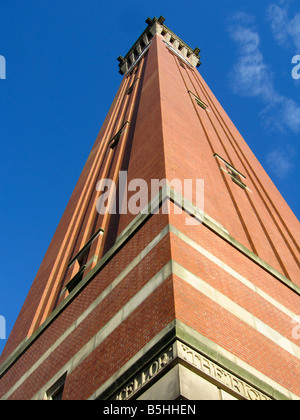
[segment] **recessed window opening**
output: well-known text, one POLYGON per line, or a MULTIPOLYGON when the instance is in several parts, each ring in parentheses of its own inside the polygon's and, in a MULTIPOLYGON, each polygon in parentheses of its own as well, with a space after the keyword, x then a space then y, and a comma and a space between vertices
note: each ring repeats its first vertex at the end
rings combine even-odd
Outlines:
POLYGON ((229 163, 217 154, 214 154, 214 157, 217 158, 222 161, 225 165, 226 169, 225 169, 222 167, 220 167, 220 169, 228 173, 234 183, 235 183, 243 189, 247 188, 246 184, 244 183, 242 179, 246 179, 246 177, 229 163))
POLYGON ((75 256, 69 263, 68 265, 69 269, 75 262, 77 266, 77 272, 74 277, 70 280, 66 287, 69 293, 80 283, 83 278, 84 272, 87 267, 89 264, 87 260, 88 260, 89 253, 91 246, 93 242, 99 235, 103 235, 104 231, 101 227, 90 239, 85 245, 75 256))
POLYGON ((179 65, 183 68, 185 69, 185 65, 183 63, 180 59, 178 59, 179 65))
POLYGON ((195 98, 196 101, 198 105, 204 109, 207 109, 208 107, 208 105, 203 102, 203 101, 198 98, 195 98))
POLYGON ((89 250, 93 242, 99 235, 103 235, 104 231, 102 228, 99 228, 95 233, 84 246, 75 256, 70 262, 69 261, 68 267, 71 267, 76 260, 80 263, 80 262, 82 263, 84 259, 83 257, 89 250))
POLYGON ((130 87, 126 90, 126 94, 129 95, 133 90, 135 84, 139 79, 140 78, 136 78, 130 87))
POLYGON ((125 132, 126 128, 126 125, 130 122, 126 121, 122 126, 121 128, 109 142, 109 148, 113 150, 118 143, 122 134, 125 132))
POLYGON ((196 102, 199 106, 205 110, 208 108, 208 105, 204 102, 198 97, 193 93, 190 91, 188 91, 194 98, 196 102))
POLYGON ((242 188, 246 188, 246 184, 243 183, 240 174, 234 168, 227 164, 225 165, 228 171, 228 173, 234 182, 242 188))
POLYGON ((46 392, 45 399, 48 400, 62 400, 63 393, 66 379, 67 373, 67 371, 63 376, 58 379, 46 392))
MULTIPOLYGON (((78 272, 70 281, 66 286, 66 288, 70 294, 71 293, 73 289, 74 290, 76 286, 80 283, 83 278, 84 272, 87 267, 87 265, 86 264, 82 262, 80 268, 78 272)), ((87 259, 87 253, 85 257, 85 263, 87 259)))

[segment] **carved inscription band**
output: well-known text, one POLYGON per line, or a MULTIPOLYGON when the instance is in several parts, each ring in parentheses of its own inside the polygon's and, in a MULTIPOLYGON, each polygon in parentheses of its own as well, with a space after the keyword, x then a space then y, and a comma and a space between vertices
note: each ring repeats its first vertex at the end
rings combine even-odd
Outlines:
POLYGON ((111 399, 116 400, 127 400, 134 397, 135 394, 143 388, 168 366, 172 362, 183 363, 192 366, 194 371, 199 371, 203 377, 212 382, 217 386, 229 392, 232 391, 238 397, 239 395, 242 399, 253 400, 270 400, 270 398, 255 388, 202 355, 202 354, 192 349, 179 341, 175 341, 170 347, 137 375, 119 392, 111 399))
POLYGON ((211 361, 199 353, 193 350, 187 346, 177 341, 178 345, 178 357, 186 361, 191 365, 195 367, 200 371, 210 378, 222 388, 226 390, 231 390, 235 393, 248 400, 270 400, 270 398, 248 384, 211 361))
POLYGON ((132 397, 138 391, 143 387, 160 372, 168 365, 169 365, 174 358, 174 345, 167 350, 167 351, 163 353, 157 358, 145 369, 140 373, 131 381, 116 395, 111 399, 116 400, 126 400, 132 397))

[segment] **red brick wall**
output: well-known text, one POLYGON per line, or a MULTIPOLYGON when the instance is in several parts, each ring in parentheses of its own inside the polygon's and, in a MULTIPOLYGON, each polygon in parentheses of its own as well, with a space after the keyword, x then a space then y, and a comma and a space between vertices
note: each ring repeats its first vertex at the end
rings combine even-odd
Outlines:
POLYGON ((186 283, 174 276, 174 282, 176 309, 176 318, 185 323, 203 335, 230 352, 237 357, 294 393, 300 395, 299 377, 300 373, 300 364, 298 359, 278 346, 274 345, 273 341, 260 334, 239 319, 205 296, 186 283))
POLYGON ((183 69, 178 63, 178 59, 168 51, 163 42, 158 40, 158 56, 160 72, 160 88, 167 179, 205 179, 205 212, 224 226, 234 238, 254 252, 265 261, 299 285, 299 246, 300 230, 298 221, 227 115, 196 69, 183 69), (251 192, 242 189, 232 181, 229 175, 219 170, 220 163, 212 156, 215 152, 246 176, 246 185, 250 188, 251 192), (206 111, 198 106, 188 90, 192 92, 210 106, 206 111))
MULTIPOLYGON (((68 337, 47 359, 11 397, 17 399, 30 398, 50 379, 131 299, 170 259, 170 239, 168 234, 122 281, 68 337)), ((19 378, 38 361, 49 348, 77 319, 102 292, 152 240, 166 225, 167 217, 153 216, 119 252, 78 296, 46 330, 38 338, 0 380, 0 396, 4 395, 19 378)), ((155 296, 149 299, 137 310, 140 315, 136 316, 132 314, 120 329, 123 338, 127 331, 128 336, 124 343, 116 346, 116 338, 120 332, 109 336, 106 342, 110 343, 107 348, 103 343, 105 350, 105 359, 110 366, 110 371, 116 368, 114 360, 119 350, 122 355, 120 361, 127 360, 132 353, 121 351, 124 345, 130 346, 131 339, 141 348, 148 342, 149 337, 158 332, 174 318, 174 304, 172 283, 166 281, 166 286, 162 285, 155 292, 155 296), (143 334, 132 334, 138 328, 143 329, 143 334), (129 320, 132 316, 134 320, 132 324, 129 320)), ((99 369, 104 364, 104 359, 99 359, 99 369)), ((94 383, 97 387, 102 378, 94 383)), ((75 386, 71 381, 70 387, 75 386)))
MULTIPOLYGON (((183 322, 258 370, 298 395, 300 394, 299 378, 300 374, 300 362, 297 358, 229 312, 175 275, 174 280, 175 306, 176 318, 183 322)), ((299 340, 293 337, 292 332, 293 326, 292 319, 271 303, 242 283, 175 235, 171 232, 171 243, 172 259, 247 311, 299 347, 299 340)), ((248 280, 254 285, 291 311, 298 314, 300 299, 297 294, 242 254, 229 244, 202 225, 190 227, 185 224, 186 214, 171 216, 171 223, 190 238, 248 280)))
MULTIPOLYGON (((294 393, 300 394, 298 379, 300 366, 299 360, 194 288, 174 274, 160 286, 86 358, 68 375, 64 393, 66 399, 86 399, 94 392, 157 334, 174 319, 178 319, 294 393)), ((289 318, 278 309, 223 270, 172 233, 165 236, 159 243, 122 281, 103 301, 52 353, 9 398, 16 399, 29 399, 39 391, 118 311, 171 259, 176 262, 251 313, 263 322, 297 344, 291 335, 292 325, 289 318)), ((168 216, 152 216, 96 277, 43 333, 10 369, 0 381, 0 396, 4 395, 10 388, 47 350, 61 335, 115 278, 166 225, 168 216)), ((289 289, 222 240, 202 225, 192 229, 185 225, 185 214, 172 216, 172 224, 208 251, 213 251, 216 256, 293 312, 299 307, 299 298, 289 289)))
MULTIPOLYGON (((57 297, 69 278, 65 276, 67 264, 99 227, 105 227, 105 234, 92 250, 98 250, 98 259, 111 248, 116 238, 136 216, 131 214, 103 217, 98 215, 95 206, 97 182, 103 177, 118 180, 118 170, 128 170, 128 181, 138 178, 146 180, 149 187, 152 179, 205 179, 205 212, 226 228, 231 236, 299 285, 299 268, 296 261, 299 227, 295 217, 226 114, 197 71, 179 66, 178 61, 167 49, 158 35, 141 62, 137 73, 124 78, 114 102, 31 289, 1 358, 2 362, 39 324, 55 306, 57 297), (241 189, 219 168, 221 164, 212 156, 216 152, 247 176, 246 184, 252 192, 241 189), (114 152, 107 153, 107 143, 126 119, 131 121, 114 152), (192 91, 209 105, 209 111, 199 107, 187 89, 192 91), (123 95, 136 77, 140 78, 131 95, 123 95), (49 278, 52 268, 57 269, 56 274, 49 278), (49 284, 49 293, 44 293, 45 285, 49 284)), ((176 276, 170 276, 99 346, 68 376, 64 393, 66 399, 86 399, 140 349, 176 317, 258 370, 299 395, 299 360, 284 350, 176 276)), ((17 399, 27 399, 33 396, 106 324, 171 258, 288 339, 292 341, 290 320, 286 315, 172 234, 166 236, 126 277, 10 397, 17 399)), ((4 395, 74 322, 136 256, 170 223, 287 308, 297 314, 299 306, 299 296, 279 281, 204 226, 186 226, 186 215, 152 216, 147 221, 90 283, 63 311, 12 366, 0 380, 0 396, 4 395)))

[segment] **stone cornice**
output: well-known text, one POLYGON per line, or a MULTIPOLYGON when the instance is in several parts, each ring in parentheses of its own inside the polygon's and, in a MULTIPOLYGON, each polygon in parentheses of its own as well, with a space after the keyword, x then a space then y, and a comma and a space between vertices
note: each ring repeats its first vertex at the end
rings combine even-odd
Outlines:
POLYGON ((147 18, 146 22, 148 25, 146 29, 130 49, 124 57, 120 56, 118 57, 119 65, 119 71, 122 75, 127 73, 137 62, 146 50, 153 37, 158 34, 163 38, 176 53, 181 55, 185 61, 187 61, 192 67, 198 67, 200 64, 199 48, 192 49, 173 32, 163 24, 165 20, 162 16, 159 18, 154 17, 153 19, 147 18))

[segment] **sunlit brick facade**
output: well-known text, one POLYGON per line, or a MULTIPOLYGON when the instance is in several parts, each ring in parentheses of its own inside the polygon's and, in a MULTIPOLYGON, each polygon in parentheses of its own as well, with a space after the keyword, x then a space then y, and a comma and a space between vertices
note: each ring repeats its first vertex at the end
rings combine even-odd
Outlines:
POLYGON ((122 82, 6 345, 0 360, 0 398, 5 399, 147 399, 223 399, 300 399, 300 343, 296 321, 300 311, 299 240, 299 222, 288 206, 199 73, 199 49, 192 49, 167 27, 162 18, 146 19, 147 27, 128 53, 118 59, 122 82), (111 179, 122 194, 107 193, 107 202, 115 206, 116 212, 98 213, 102 179, 111 179), (185 180, 204 180, 204 206, 199 207, 195 187, 189 197, 177 186, 185 180), (128 186, 136 185, 135 180, 143 180, 144 190, 122 189, 120 176, 126 172, 128 186), (170 181, 155 195, 151 194, 152 179, 170 181), (132 199, 138 207, 146 196, 142 211, 132 213, 128 205, 132 199))

